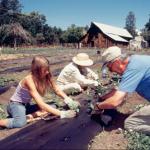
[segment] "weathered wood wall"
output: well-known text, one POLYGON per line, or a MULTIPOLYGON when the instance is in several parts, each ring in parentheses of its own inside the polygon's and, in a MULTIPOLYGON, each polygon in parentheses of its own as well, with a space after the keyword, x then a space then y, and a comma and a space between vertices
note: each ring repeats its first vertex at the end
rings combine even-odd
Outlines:
POLYGON ((111 46, 116 45, 120 47, 127 47, 128 45, 128 43, 122 42, 117 42, 112 39, 104 34, 104 32, 103 34, 101 30, 100 32, 100 29, 93 25, 89 30, 85 36, 81 38, 80 42, 82 43, 82 47, 89 47, 102 48, 106 48, 111 46))

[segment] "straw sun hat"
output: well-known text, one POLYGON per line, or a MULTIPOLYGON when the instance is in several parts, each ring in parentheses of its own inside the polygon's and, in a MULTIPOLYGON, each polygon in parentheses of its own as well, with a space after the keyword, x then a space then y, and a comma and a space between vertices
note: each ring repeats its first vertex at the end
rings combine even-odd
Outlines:
POLYGON ((73 62, 78 65, 83 66, 89 66, 93 65, 93 62, 86 53, 80 53, 78 54, 74 57, 72 59, 73 62))

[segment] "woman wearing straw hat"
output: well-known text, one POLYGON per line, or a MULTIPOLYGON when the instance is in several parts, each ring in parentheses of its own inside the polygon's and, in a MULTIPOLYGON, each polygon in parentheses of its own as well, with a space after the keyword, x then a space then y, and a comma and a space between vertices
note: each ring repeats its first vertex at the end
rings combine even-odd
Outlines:
POLYGON ((85 87, 90 86, 98 86, 98 81, 97 83, 98 75, 95 73, 89 68, 87 67, 93 65, 93 62, 86 53, 79 53, 74 57, 72 58, 72 62, 67 65, 61 72, 59 76, 58 75, 57 83, 63 91, 69 94, 69 93, 71 90, 75 90, 77 92, 82 92, 85 87))

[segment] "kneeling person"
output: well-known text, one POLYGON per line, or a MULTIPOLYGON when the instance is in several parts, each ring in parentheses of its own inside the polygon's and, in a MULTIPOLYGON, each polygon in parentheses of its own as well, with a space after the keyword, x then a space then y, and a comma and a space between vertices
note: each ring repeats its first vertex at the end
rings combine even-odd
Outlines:
POLYGON ((98 75, 89 68, 88 67, 94 64, 93 63, 93 62, 86 53, 79 53, 74 57, 72 58, 72 62, 70 63, 66 66, 64 68, 61 72, 57 79, 57 85, 59 85, 60 89, 64 91, 65 93, 70 94, 69 92, 74 90, 74 91, 78 92, 82 92, 84 88, 87 88, 89 86, 98 86, 98 75))

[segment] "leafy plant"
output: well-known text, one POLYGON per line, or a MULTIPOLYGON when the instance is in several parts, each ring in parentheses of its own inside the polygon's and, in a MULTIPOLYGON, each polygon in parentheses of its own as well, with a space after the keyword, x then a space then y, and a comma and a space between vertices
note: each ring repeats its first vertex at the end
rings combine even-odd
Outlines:
POLYGON ((148 136, 144 134, 133 131, 125 131, 124 134, 128 141, 128 144, 127 149, 130 150, 150 150, 150 136, 148 136))
POLYGON ((147 104, 138 104, 140 105, 136 105, 134 109, 136 111, 137 111, 144 107, 145 106, 147 106, 147 104))
POLYGON ((6 119, 7 115, 5 112, 5 107, 7 106, 1 105, 0 106, 0 119, 6 119))
POLYGON ((105 92, 106 94, 107 89, 108 90, 107 86, 102 86, 104 85, 100 84, 96 87, 95 88, 95 94, 99 94, 97 95, 102 96, 105 92))
POLYGON ((0 77, 0 86, 3 87, 7 85, 8 85, 8 83, 16 81, 14 79, 10 78, 8 78, 0 77))

